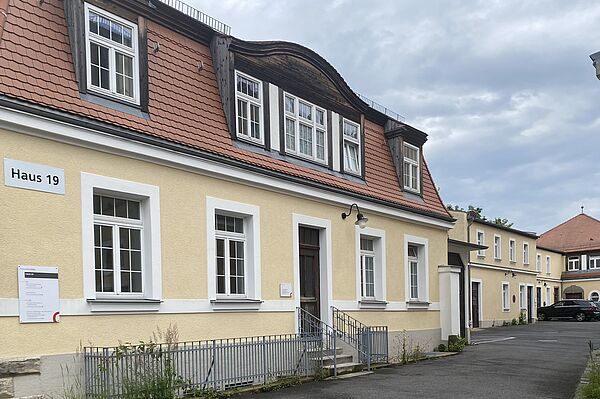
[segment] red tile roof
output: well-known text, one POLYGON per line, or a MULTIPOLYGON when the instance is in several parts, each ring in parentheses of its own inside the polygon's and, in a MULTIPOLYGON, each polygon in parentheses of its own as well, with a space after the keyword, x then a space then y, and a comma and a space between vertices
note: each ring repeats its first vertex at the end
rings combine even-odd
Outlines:
POLYGON ((600 221, 586 214, 582 213, 570 219, 542 234, 537 241, 537 246, 555 250, 562 252, 578 252, 582 251, 600 249, 600 221))
POLYGON ((160 52, 154 53, 150 47, 148 52, 149 98, 149 119, 135 116, 81 99, 76 80, 62 1, 46 0, 40 5, 37 0, 10 0, 8 15, 0 40, 0 95, 15 98, 79 116, 89 118, 263 168, 361 195, 411 208, 417 211, 434 214, 446 219, 451 218, 438 194, 425 163, 423 170, 423 200, 407 198, 402 193, 388 146, 383 134, 383 127, 369 121, 365 122, 365 184, 343 178, 236 147, 232 142, 223 111, 210 51, 208 47, 157 23, 148 20, 148 46, 160 41, 160 52), (204 69, 199 73, 196 66, 204 61, 204 69))

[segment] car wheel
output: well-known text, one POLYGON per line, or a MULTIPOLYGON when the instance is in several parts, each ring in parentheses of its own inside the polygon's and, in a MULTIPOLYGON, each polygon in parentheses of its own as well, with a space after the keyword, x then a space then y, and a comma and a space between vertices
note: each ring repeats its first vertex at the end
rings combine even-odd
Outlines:
POLYGON ((575 317, 576 321, 580 322, 585 321, 586 317, 585 314, 580 312, 581 313, 577 313, 575 317))
POLYGON ((543 313, 539 313, 538 315, 538 319, 539 321, 543 321, 546 320, 546 315, 543 313))

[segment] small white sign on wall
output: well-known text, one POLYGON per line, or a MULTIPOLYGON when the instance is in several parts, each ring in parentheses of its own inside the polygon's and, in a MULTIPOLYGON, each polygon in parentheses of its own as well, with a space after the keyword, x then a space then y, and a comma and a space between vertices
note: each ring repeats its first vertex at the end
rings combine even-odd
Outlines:
POLYGON ((4 180, 6 186, 14 187, 33 190, 57 194, 65 194, 65 186, 64 169, 57 168, 40 164, 36 164, 22 161, 4 158, 4 180))
POLYGON ((280 297, 291 297, 292 295, 292 284, 290 283, 281 283, 280 286, 280 297))
POLYGON ((59 322, 60 318, 60 311, 58 269, 57 267, 25 266, 18 266, 18 273, 19 297, 19 315, 21 323, 38 323, 59 322))

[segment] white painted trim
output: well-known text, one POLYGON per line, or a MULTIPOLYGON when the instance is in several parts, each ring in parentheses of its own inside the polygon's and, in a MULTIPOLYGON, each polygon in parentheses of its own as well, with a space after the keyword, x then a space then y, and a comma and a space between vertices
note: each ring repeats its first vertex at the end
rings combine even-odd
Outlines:
POLYGON ((356 294, 357 302, 362 301, 361 292, 361 257, 360 242, 361 236, 367 236, 374 239, 375 265, 375 300, 386 302, 386 289, 387 285, 386 272, 386 251, 385 230, 366 227, 362 229, 358 226, 355 226, 355 232, 356 286, 356 294))
POLYGON ((510 312, 511 299, 510 282, 506 281, 502 281, 501 284, 501 296, 502 294, 501 308, 502 312, 510 312), (504 287, 507 285, 508 289, 507 307, 504 306, 504 287))
POLYGON ((494 234, 493 250, 494 260, 501 260, 502 258, 502 238, 500 235, 496 234, 494 234), (496 254, 496 238, 498 238, 498 254, 496 254))
POLYGON ((541 272, 542 264, 542 257, 541 253, 537 253, 536 251, 536 272, 541 272), (538 260, 539 258, 539 262, 538 264, 538 260))
MULTIPOLYGON (((411 144, 407 142, 403 142, 402 154, 403 168, 404 168, 404 162, 417 166, 417 179, 416 177, 417 185, 416 189, 412 187, 404 185, 404 176, 402 176, 402 185, 405 190, 412 192, 419 193, 421 189, 421 152, 420 148, 411 144), (404 156, 404 147, 407 147, 416 151, 417 159, 416 161, 411 159, 404 156)), ((409 170, 409 175, 412 184, 412 170, 409 170)))
POLYGON ((528 241, 524 241, 522 244, 523 250, 523 265, 528 266, 529 266, 530 262, 530 252, 531 248, 529 243, 528 241), (525 250, 525 248, 527 245, 527 250, 525 250))
MULTIPOLYGON (((480 229, 476 229, 476 241, 478 244, 479 245, 485 245, 485 231, 480 229), (479 243, 479 233, 483 234, 482 235, 482 241, 483 242, 479 243)), ((479 249, 481 250, 477 250, 477 256, 480 257, 485 257, 486 255, 486 250, 484 249, 479 249)))
POLYGON ((517 242, 515 238, 509 237, 509 248, 508 246, 509 252, 509 262, 512 263, 516 263, 518 258, 517 253, 517 242), (511 247, 512 249, 512 257, 511 254, 511 247))
MULTIPOLYGON (((564 281, 559 278, 551 277, 541 275, 537 277, 538 280, 543 281, 560 283, 564 281)), ((573 281, 571 280, 564 280, 567 281, 573 281)), ((587 282, 587 279, 586 280, 587 282)))
MULTIPOLYGON (((207 251, 207 272, 208 296, 209 300, 216 300, 222 296, 217 296, 216 289, 216 272, 215 237, 216 233, 215 228, 215 214, 219 211, 229 212, 244 218, 244 224, 246 239, 247 260, 252 260, 251 264, 247 263, 245 267, 246 275, 246 293, 245 298, 256 300, 261 300, 261 274, 260 227, 260 209, 258 206, 207 196, 206 203, 207 251)), ((226 307, 225 303, 215 304, 215 308, 221 308, 226 307)), ((240 305, 232 304, 235 308, 240 305)), ((231 297, 240 297, 236 295, 231 297)))
POLYGON ((93 199, 94 189, 135 196, 142 200, 141 207, 141 215, 144 225, 143 235, 144 251, 144 260, 143 289, 145 298, 160 300, 162 295, 161 249, 160 230, 160 194, 159 187, 151 185, 81 172, 81 202, 82 224, 83 262, 83 294, 86 299, 97 299, 95 288, 94 231, 93 199))
POLYGON ((436 302, 430 303, 429 306, 421 309, 416 309, 412 306, 406 302, 398 301, 391 301, 387 303, 385 309, 366 309, 359 304, 359 303, 355 301, 339 300, 333 300, 331 305, 342 311, 364 311, 369 312, 373 311, 380 312, 387 312, 408 311, 412 312, 417 311, 440 311, 440 303, 436 302))
POLYGON ((268 84, 269 92, 269 98, 270 136, 270 143, 271 149, 275 151, 279 151, 281 147, 280 138, 280 126, 279 103, 279 88, 275 85, 270 83, 268 84))
POLYGON ((332 130, 331 134, 332 140, 332 146, 333 152, 332 150, 333 158, 332 156, 333 163, 332 161, 333 170, 337 171, 341 171, 340 151, 339 152, 340 144, 340 131, 339 127, 340 125, 339 114, 335 113, 336 112, 331 112, 331 122, 332 130))
POLYGON ((511 268, 503 266, 498 266, 479 263, 472 262, 469 264, 473 267, 481 268, 486 269, 500 270, 505 272, 506 271, 511 271, 517 273, 527 274, 532 275, 537 275, 538 273, 534 271, 525 270, 516 268, 511 268))
MULTIPOLYGON (((61 316, 76 316, 100 314, 119 314, 126 313, 130 314, 147 313, 172 314, 183 314, 214 313, 215 309, 214 304, 208 299, 167 299, 154 303, 147 304, 139 303, 108 304, 96 303, 92 305, 84 298, 76 299, 60 299, 60 308, 61 316)), ((242 307, 219 308, 218 311, 224 312, 231 311, 238 312, 242 311, 275 312, 295 312, 294 300, 267 300, 262 302, 260 309, 242 309, 242 307)), ((0 317, 18 317, 18 298, 0 298, 0 317)))
POLYGON ((570 279, 558 280, 561 282, 567 284, 567 283, 576 282, 596 281, 600 281, 600 278, 583 278, 579 279, 570 279))
POLYGON ((411 302, 410 291, 410 270, 408 256, 408 248, 409 244, 415 244, 421 246, 424 259, 418 261, 424 263, 419 265, 419 271, 421 271, 424 276, 424 283, 423 292, 419 287, 419 301, 429 303, 429 272, 430 274, 428 258, 428 239, 426 238, 404 234, 404 250, 403 255, 404 259, 405 291, 405 302, 411 302))
POLYGON ((545 263, 546 273, 547 274, 551 274, 552 266, 551 261, 551 257, 548 255, 546 255, 545 263))
MULTIPOLYGON (((321 320, 328 324, 331 324, 331 313, 330 309, 333 303, 332 260, 332 243, 331 220, 318 218, 294 213, 292 214, 293 252, 294 290, 294 300, 296 309, 300 307, 300 282, 299 259, 299 226, 315 228, 320 230, 319 239, 319 252, 320 284, 321 320)), ((296 331, 298 331, 297 316, 295 322, 296 331)))
POLYGON ((263 81, 238 70, 235 70, 234 76, 235 108, 235 136, 241 140, 261 145, 264 145, 265 140, 264 123, 264 104, 263 81), (237 79, 239 76, 258 84, 259 100, 253 97, 237 90, 237 79), (238 99, 248 102, 247 124, 248 134, 247 136, 239 133, 238 124, 238 99), (251 119, 250 104, 252 104, 259 107, 259 121, 260 139, 256 139, 251 136, 251 119))
POLYGON ((123 138, 19 111, 0 106, 0 127, 13 131, 114 154, 150 162, 208 176, 284 193, 329 204, 346 207, 348 203, 356 202, 362 210, 380 214, 392 218, 447 230, 453 227, 455 223, 363 200, 358 200, 351 194, 337 194, 327 190, 309 187, 304 184, 287 181, 244 169, 227 165, 221 162, 207 160, 168 149, 123 138))
POLYGON ((527 284, 525 283, 519 283, 519 302, 518 307, 519 311, 526 310, 527 302, 527 284), (521 291, 522 287, 524 289, 523 293, 524 297, 522 299, 521 295, 521 291), (521 300, 524 299, 524 301, 521 300), (522 307, 525 306, 525 308, 522 307))
MULTIPOLYGON (((478 301, 478 311, 479 323, 481 326, 481 321, 483 321, 483 280, 481 279, 475 278, 471 278, 471 283, 468 290, 472 290, 472 283, 474 282, 479 284, 478 301)), ((469 295, 470 301, 470 309, 469 313, 473 312, 472 311, 472 295, 469 295)))
POLYGON ((360 176, 362 173, 362 152, 364 150, 361 144, 362 134, 361 128, 361 124, 342 117, 342 130, 339 132, 340 138, 342 141, 342 148, 343 156, 341 160, 340 158, 340 163, 343 164, 343 168, 344 172, 355 175, 360 176), (357 161, 358 171, 352 171, 345 163, 345 140, 358 146, 357 154, 358 159, 357 161), (357 139, 351 137, 344 134, 343 125, 346 121, 349 125, 355 125, 358 129, 357 139))

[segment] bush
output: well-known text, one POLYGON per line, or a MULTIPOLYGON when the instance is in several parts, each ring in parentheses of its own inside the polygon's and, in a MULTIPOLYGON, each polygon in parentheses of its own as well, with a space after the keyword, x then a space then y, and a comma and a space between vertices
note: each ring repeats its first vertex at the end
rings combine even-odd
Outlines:
POLYGON ((526 312, 521 312, 519 316, 518 323, 520 325, 526 325, 527 323, 526 312))
POLYGON ((441 343, 437 346, 437 351, 440 352, 446 352, 447 349, 445 344, 441 343))
POLYGON ((518 324, 518 322, 516 318, 513 318, 511 322, 511 326, 512 325, 514 326, 518 324))
POLYGON ((590 369, 588 377, 588 382, 581 390, 581 396, 585 399, 600 399, 600 365, 597 361, 594 356, 594 349, 593 344, 590 340, 588 344, 589 348, 589 359, 590 357, 589 366, 590 369))
POLYGON ((449 340, 448 347, 448 351, 451 352, 462 352, 467 342, 465 338, 457 338, 453 340, 449 340))

